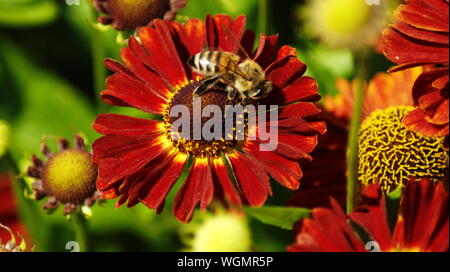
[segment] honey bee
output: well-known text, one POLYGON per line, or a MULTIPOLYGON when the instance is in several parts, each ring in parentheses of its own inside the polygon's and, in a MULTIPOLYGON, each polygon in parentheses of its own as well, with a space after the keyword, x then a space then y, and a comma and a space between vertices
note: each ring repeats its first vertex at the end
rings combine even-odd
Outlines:
POLYGON ((222 85, 227 93, 227 99, 231 102, 236 102, 246 104, 250 101, 258 100, 266 97, 272 91, 273 87, 272 82, 266 79, 265 72, 258 63, 248 57, 245 52, 239 44, 240 50, 246 55, 246 59, 242 60, 239 55, 230 52, 215 50, 208 50, 195 54, 189 58, 188 63, 192 70, 206 77, 199 86, 194 91, 194 96, 199 96, 210 90, 215 86, 222 85))

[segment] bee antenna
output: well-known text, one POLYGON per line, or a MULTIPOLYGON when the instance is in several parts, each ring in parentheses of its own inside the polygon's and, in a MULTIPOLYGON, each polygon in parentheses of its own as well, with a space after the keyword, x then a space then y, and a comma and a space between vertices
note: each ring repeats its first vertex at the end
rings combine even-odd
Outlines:
POLYGON ((238 45, 240 53, 241 52, 247 59, 251 59, 250 58, 248 54, 242 46, 241 42, 237 40, 237 39, 233 34, 231 31, 226 25, 222 24, 222 26, 225 31, 227 35, 228 36, 238 45))

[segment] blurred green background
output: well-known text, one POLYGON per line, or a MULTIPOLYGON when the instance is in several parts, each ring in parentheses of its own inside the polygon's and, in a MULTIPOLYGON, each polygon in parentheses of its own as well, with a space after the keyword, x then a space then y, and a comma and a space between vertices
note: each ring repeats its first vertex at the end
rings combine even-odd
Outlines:
MULTIPOLYGON (((93 25, 97 16, 88 0, 80 0, 80 5, 72 5, 77 1, 47 0, 0 0, 0 119, 8 122, 11 127, 11 141, 8 148, 10 161, 24 169, 31 154, 38 154, 43 135, 72 138, 75 133, 82 132, 91 143, 99 136, 90 127, 97 113, 104 112, 118 112, 136 116, 146 116, 132 109, 110 108, 99 102, 97 94, 104 86, 104 81, 95 80, 95 76, 106 72, 97 60, 104 57, 117 58, 121 46, 116 42, 117 31, 112 30, 98 31, 93 25)), ((354 57, 349 49, 330 49, 302 33, 303 22, 298 18, 298 8, 304 1, 230 0, 190 0, 186 8, 179 12, 179 18, 191 17, 204 18, 206 14, 226 13, 235 16, 246 13, 249 28, 257 32, 264 29, 270 34, 280 33, 280 44, 288 44, 298 49, 300 59, 308 65, 308 74, 316 78, 319 84, 321 94, 335 94, 335 80, 340 77, 351 79, 354 74, 354 57)), ((114 209, 114 201, 109 201, 102 207, 94 205, 93 218, 89 220, 91 251, 177 251, 185 248, 179 234, 184 226, 176 221, 168 204, 160 216, 140 204, 130 209, 125 207, 114 209)), ((43 202, 37 203, 23 199, 23 187, 14 184, 20 201, 22 219, 25 223, 38 222, 29 232, 39 251, 64 251, 66 242, 74 239, 72 225, 61 214, 61 208, 52 215, 44 215, 39 208, 43 202)), ((249 218, 255 249, 263 251, 283 251, 293 240, 293 233, 249 218)), ((275 198, 269 200, 268 205, 282 205, 292 193, 273 182, 275 198)), ((372 53, 370 69, 372 75, 377 71, 385 71, 389 64, 382 56, 372 53)), ((1 168, 5 169, 10 166, 4 157, 1 168)), ((173 199, 175 189, 167 200, 173 199)))

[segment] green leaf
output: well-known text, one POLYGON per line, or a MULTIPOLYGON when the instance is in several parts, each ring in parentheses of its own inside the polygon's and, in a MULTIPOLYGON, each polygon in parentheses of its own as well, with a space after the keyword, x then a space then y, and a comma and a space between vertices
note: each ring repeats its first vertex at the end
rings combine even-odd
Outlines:
POLYGON ((284 229, 291 230, 296 222, 305 217, 309 216, 310 210, 305 208, 294 207, 272 206, 266 206, 259 208, 247 208, 245 209, 248 214, 266 224, 276 226, 284 229))
POLYGON ((314 77, 319 82, 319 93, 322 95, 332 95, 336 94, 336 80, 339 78, 351 78, 354 72, 354 63, 352 52, 348 49, 330 49, 325 47, 312 44, 309 48, 302 48, 298 49, 300 59, 308 65, 307 75, 314 77))
MULTIPOLYGON (((31 154, 40 154, 40 142, 43 135, 52 135, 71 139, 75 133, 82 132, 92 141, 97 136, 91 126, 95 116, 92 105, 88 102, 81 92, 55 73, 38 66, 31 61, 13 41, 0 35, 0 55, 1 65, 0 85, 4 86, 3 92, 18 95, 19 99, 14 105, 15 114, 9 118, 12 135, 9 149, 16 165, 24 158, 29 158, 31 154)), ((24 222, 38 243, 37 250, 64 250, 63 244, 55 243, 56 237, 49 235, 52 228, 56 226, 52 221, 56 221, 60 224, 67 224, 63 216, 41 216, 38 206, 43 204, 23 198, 24 188, 22 183, 17 182, 17 192, 20 211, 24 218, 24 222)))
POLYGON ((57 4, 54 0, 2 0, 0 3, 0 25, 18 27, 40 25, 49 23, 56 19, 58 15, 59 11, 57 4))
POLYGON ((387 198, 388 198, 392 201, 398 201, 400 198, 402 194, 403 188, 402 186, 398 186, 397 188, 390 192, 387 196, 387 198))
POLYGON ((41 137, 47 135, 62 137, 71 139, 75 133, 82 132, 92 141, 97 135, 91 126, 95 116, 93 105, 89 103, 80 91, 54 73, 37 66, 29 60, 25 54, 9 39, 0 37, 0 57, 4 62, 6 75, 13 83, 6 92, 18 92, 21 98, 16 109, 14 119, 10 121, 13 136, 11 140, 11 150, 16 161, 23 158, 24 154, 39 153, 41 137))
POLYGON ((256 17, 258 5, 259 0, 210 0, 206 1, 202 0, 189 0, 187 6, 176 13, 183 16, 187 16, 193 18, 199 18, 203 20, 205 19, 206 14, 210 14, 214 15, 219 14, 227 14, 233 17, 243 14, 247 16, 247 26, 245 27, 255 30, 256 28, 256 17))
POLYGON ((395 190, 391 191, 386 197, 386 204, 388 220, 389 225, 392 231, 394 230, 398 217, 398 213, 400 204, 401 196, 402 196, 403 188, 402 186, 398 186, 395 190))

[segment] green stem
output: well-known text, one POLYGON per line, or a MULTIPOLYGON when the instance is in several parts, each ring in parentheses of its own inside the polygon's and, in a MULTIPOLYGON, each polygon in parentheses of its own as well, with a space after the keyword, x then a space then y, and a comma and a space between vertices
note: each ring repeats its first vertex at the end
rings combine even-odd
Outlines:
POLYGON ((72 214, 72 219, 74 227, 76 241, 77 241, 80 247, 80 252, 85 252, 89 250, 88 239, 88 229, 87 222, 85 218, 81 212, 76 212, 72 214))
POLYGON ((366 74, 367 74, 365 61, 366 55, 364 51, 361 51, 356 53, 356 58, 357 66, 356 64, 358 85, 355 95, 353 110, 347 144, 348 148, 347 159, 347 169, 348 173, 347 178, 347 194, 346 209, 347 213, 351 213, 353 211, 356 199, 358 179, 358 136, 361 120, 362 111, 364 98, 366 74))
POLYGON ((267 25, 268 19, 268 0, 259 0, 259 7, 258 12, 257 27, 258 33, 267 33, 268 29, 267 25))
POLYGON ((104 56, 104 51, 102 43, 101 35, 100 31, 94 28, 92 31, 92 49, 91 47, 92 55, 92 65, 94 81, 94 94, 98 102, 100 107, 104 105, 100 99, 100 93, 105 87, 106 71, 103 64, 104 56))
MULTIPOLYGON (((96 99, 98 107, 100 111, 105 105, 100 98, 100 92, 104 90, 105 86, 106 70, 103 63, 105 56, 104 48, 102 41, 102 34, 100 30, 95 27, 90 28, 92 32, 91 39, 91 55, 92 61, 93 81, 93 85, 94 95, 96 99)), ((90 13, 90 21, 95 22, 98 14, 91 2, 89 3, 90 13)))

